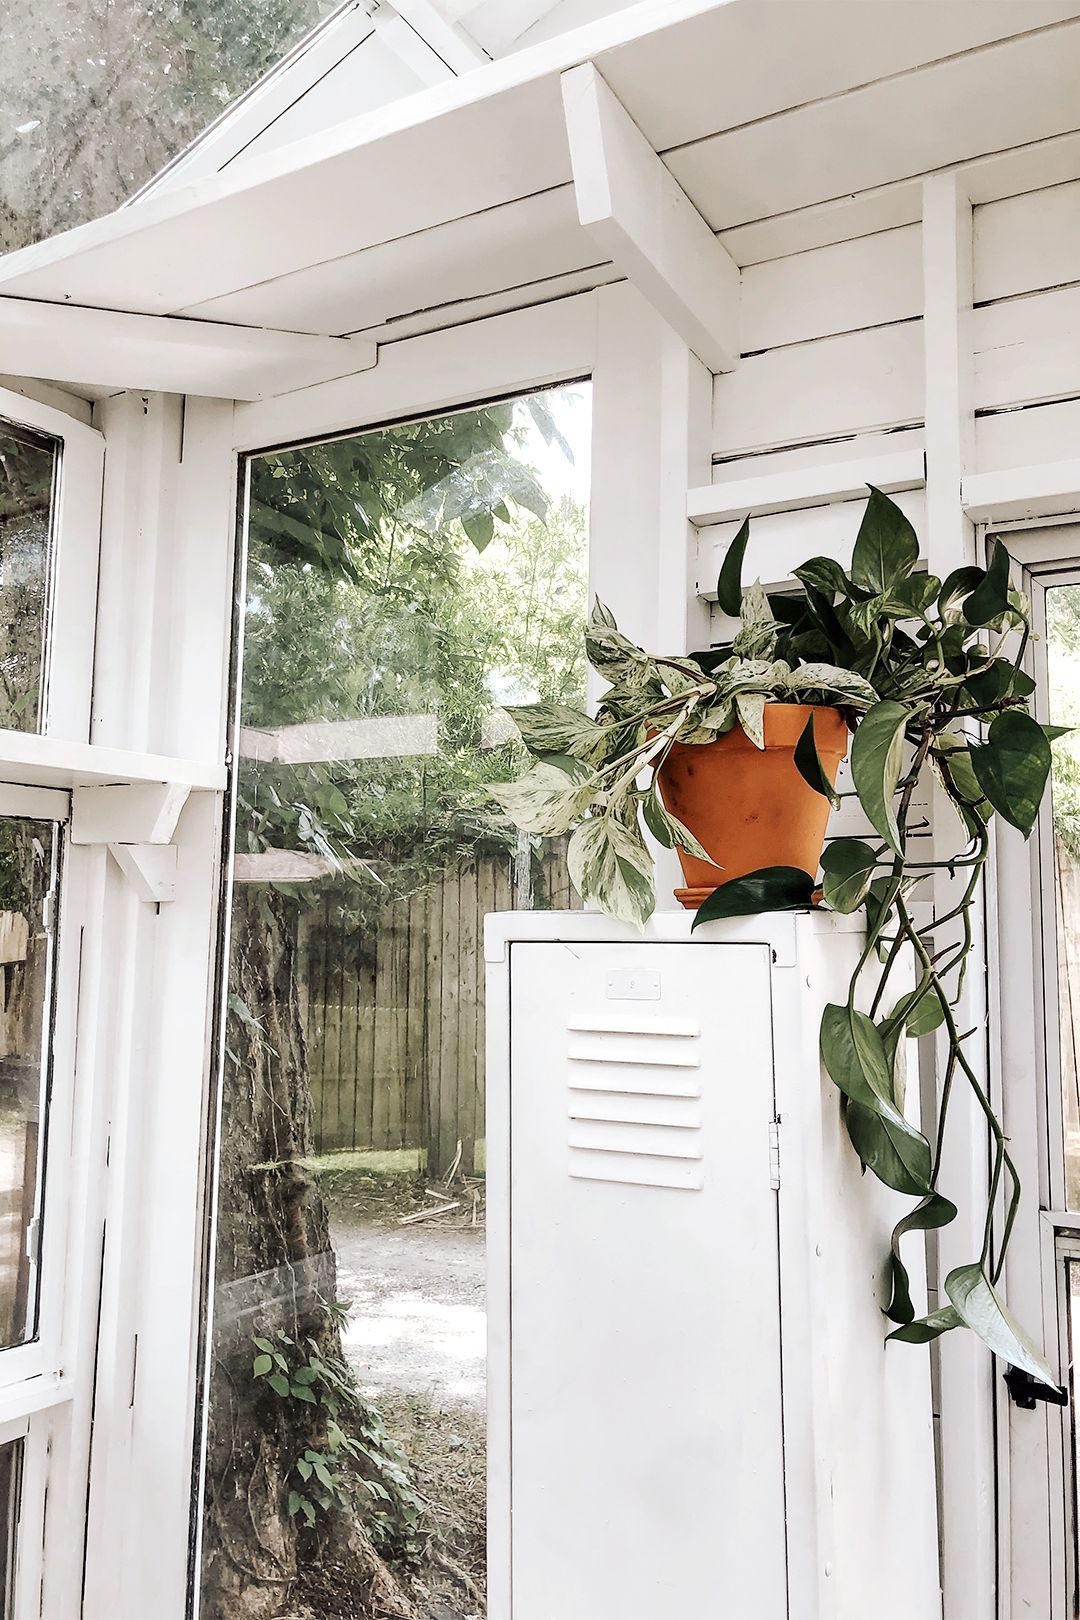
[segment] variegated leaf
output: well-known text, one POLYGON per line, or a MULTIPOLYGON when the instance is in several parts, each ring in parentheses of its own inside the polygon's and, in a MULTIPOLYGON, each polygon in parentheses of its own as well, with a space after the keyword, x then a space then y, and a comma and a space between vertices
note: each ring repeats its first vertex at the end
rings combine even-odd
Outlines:
POLYGON ((766 696, 762 691, 738 691, 735 696, 734 701, 739 720, 743 730, 757 748, 764 750, 764 715, 766 696))
POLYGON ((570 877, 583 900, 597 904, 606 914, 642 929, 655 908, 652 860, 639 834, 635 834, 613 815, 591 817, 575 830, 567 849, 567 860, 570 877))
POLYGON ((579 711, 562 704, 532 704, 519 706, 507 706, 504 712, 511 717, 527 747, 535 753, 559 753, 594 761, 602 755, 609 732, 579 711))
POLYGON ((526 831, 551 837, 565 832, 572 821, 586 809, 596 794, 596 780, 594 774, 583 772, 577 777, 550 763, 540 762, 516 782, 490 784, 486 790, 507 812, 515 824, 526 831))

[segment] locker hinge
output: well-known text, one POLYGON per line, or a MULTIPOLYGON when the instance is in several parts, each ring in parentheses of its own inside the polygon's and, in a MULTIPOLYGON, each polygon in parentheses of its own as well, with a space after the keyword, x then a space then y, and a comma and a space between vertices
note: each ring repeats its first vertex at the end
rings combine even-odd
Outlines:
POLYGON ((770 1186, 772 1190, 780 1190, 780 1161, 779 1120, 769 1122, 769 1152, 770 1186))

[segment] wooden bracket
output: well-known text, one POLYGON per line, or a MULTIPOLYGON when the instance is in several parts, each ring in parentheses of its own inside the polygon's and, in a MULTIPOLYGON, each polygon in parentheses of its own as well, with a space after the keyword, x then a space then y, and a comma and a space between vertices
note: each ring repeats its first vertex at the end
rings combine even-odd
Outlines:
POLYGON ((740 288, 740 270, 592 63, 586 63, 563 72, 561 77, 564 113, 570 149, 579 220, 603 250, 712 372, 733 371, 739 364, 738 319, 740 288))
POLYGON ((181 811, 190 793, 189 785, 175 783, 143 783, 145 784, 78 787, 73 789, 70 839, 73 844, 148 845, 166 845, 170 843, 181 811))
POLYGON ((177 849, 175 845, 109 843, 110 852, 141 901, 156 904, 172 902, 176 897, 177 849))

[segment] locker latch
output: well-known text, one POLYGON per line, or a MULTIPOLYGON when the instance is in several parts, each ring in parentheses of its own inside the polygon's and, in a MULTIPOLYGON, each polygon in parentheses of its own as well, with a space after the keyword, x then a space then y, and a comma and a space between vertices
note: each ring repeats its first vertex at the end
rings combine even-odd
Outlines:
POLYGON ((1038 1400, 1063 1407, 1069 1404, 1067 1389, 1049 1386, 1022 1369, 1010 1366, 1003 1376, 1013 1401, 1019 1408, 1035 1411, 1038 1400))
POLYGON ((772 1190, 780 1190, 780 1164, 779 1119, 769 1123, 769 1152, 770 1186, 772 1190))

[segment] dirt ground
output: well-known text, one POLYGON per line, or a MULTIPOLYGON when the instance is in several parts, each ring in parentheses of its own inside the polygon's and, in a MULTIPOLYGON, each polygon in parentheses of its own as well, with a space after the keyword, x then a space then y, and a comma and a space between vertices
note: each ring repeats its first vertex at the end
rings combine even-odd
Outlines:
POLYGON ((354 1172, 326 1177, 332 1236, 338 1259, 338 1294, 353 1305, 342 1339, 364 1395, 377 1406, 389 1434, 404 1448, 419 1493, 428 1500, 433 1528, 432 1557, 414 1582, 432 1620, 483 1620, 486 1566, 485 1255, 482 1196, 473 1197, 475 1185, 453 1185, 449 1192, 461 1209, 402 1226, 400 1217, 441 1207, 421 1174, 365 1174, 354 1172))

